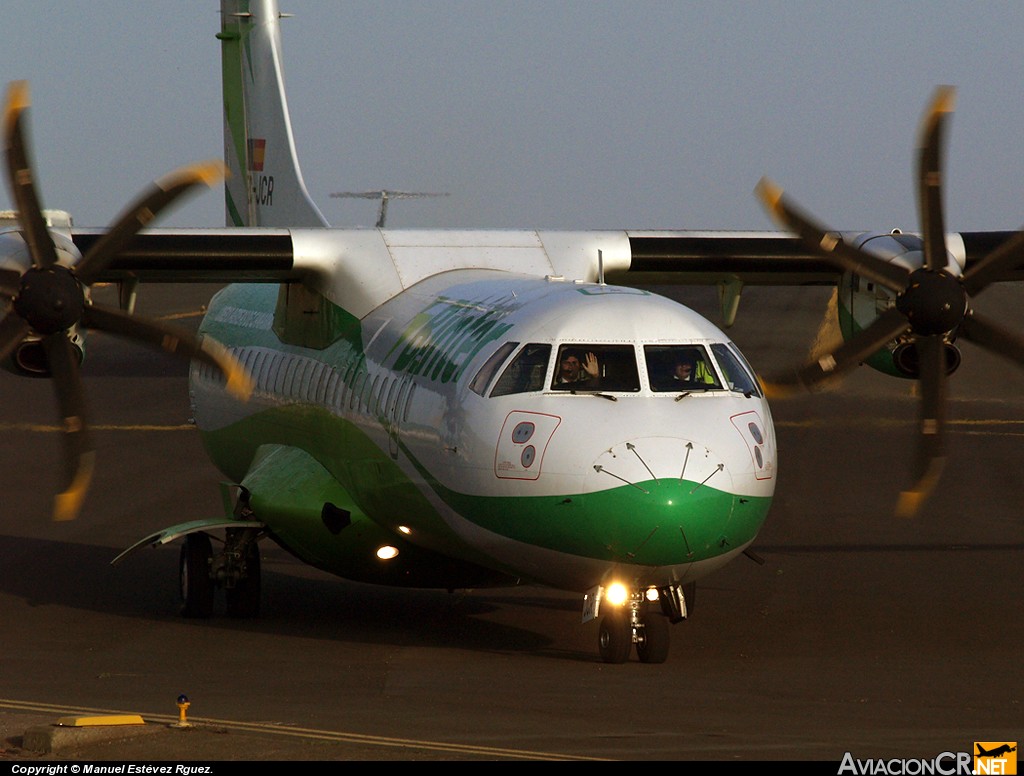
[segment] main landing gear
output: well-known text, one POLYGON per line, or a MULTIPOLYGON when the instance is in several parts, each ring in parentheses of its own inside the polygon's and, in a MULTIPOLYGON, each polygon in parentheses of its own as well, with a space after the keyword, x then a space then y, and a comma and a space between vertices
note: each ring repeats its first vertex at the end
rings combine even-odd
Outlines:
POLYGON ((609 663, 625 663, 629 657, 631 649, 635 646, 638 659, 645 663, 663 663, 667 660, 670 644, 669 626, 686 618, 688 601, 691 607, 696 587, 691 583, 684 588, 678 585, 660 589, 655 600, 649 600, 648 591, 633 591, 622 605, 616 606, 605 600, 600 607, 605 610, 599 623, 598 643, 599 653, 603 661, 609 663))
POLYGON ((227 615, 236 618, 253 618, 259 615, 260 599, 260 557, 258 547, 259 529, 227 529, 223 546, 215 553, 210 535, 204 532, 191 533, 185 536, 180 555, 180 567, 181 615, 191 618, 207 618, 212 616, 216 589, 221 587, 225 593, 227 615))

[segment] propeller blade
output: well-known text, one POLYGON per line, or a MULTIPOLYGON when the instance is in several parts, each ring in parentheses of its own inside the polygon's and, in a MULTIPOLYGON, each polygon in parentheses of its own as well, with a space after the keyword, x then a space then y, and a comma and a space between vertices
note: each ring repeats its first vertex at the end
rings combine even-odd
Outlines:
POLYGON ((967 293, 972 296, 978 294, 998 278, 1000 274, 1024 263, 1024 229, 1007 240, 973 266, 963 275, 962 282, 967 293))
POLYGON ((847 244, 841 237, 818 224, 787 201, 781 189, 766 178, 762 178, 756 187, 755 192, 768 212, 783 226, 801 237, 807 245, 843 270, 855 272, 864 278, 895 292, 901 292, 907 285, 908 273, 906 269, 889 263, 847 244))
POLYGON ((795 389, 813 390, 819 384, 835 378, 857 366, 885 345, 909 329, 908 321, 897 308, 890 308, 868 327, 844 342, 831 352, 804 366, 791 375, 768 380, 764 384, 766 395, 770 398, 779 398, 792 394, 795 389))
POLYGON ((78 515, 92 476, 95 456, 89 437, 77 355, 69 341, 67 331, 79 323, 137 339, 179 356, 204 360, 224 372, 228 390, 247 399, 253 386, 246 372, 219 342, 199 339, 188 333, 112 311, 85 305, 84 287, 90 286, 131 239, 167 207, 200 183, 212 186, 227 174, 220 160, 191 165, 161 177, 117 218, 113 225, 72 268, 58 264, 57 248, 49 231, 33 181, 25 119, 30 102, 27 82, 17 81, 9 86, 3 117, 8 179, 18 211, 19 225, 33 263, 29 277, 7 269, 0 269, 0 302, 12 301, 0 321, 0 358, 7 356, 30 331, 44 335, 42 343, 64 422, 66 488, 55 498, 55 520, 71 519, 78 515))
POLYGON ((23 118, 30 103, 28 83, 24 81, 14 81, 9 86, 4 116, 4 132, 9 186, 18 211, 19 223, 35 266, 46 268, 57 262, 56 250, 47 228, 33 180, 27 145, 23 130, 23 118))
POLYGON ((83 283, 90 286, 117 254, 139 231, 156 218, 159 213, 200 183, 211 187, 224 178, 227 169, 220 161, 211 161, 187 166, 161 177, 129 207, 121 215, 114 224, 92 247, 76 266, 76 274, 83 283))
POLYGON ((964 319, 960 329, 960 335, 977 345, 1012 362, 1018 366, 1024 366, 1024 337, 1006 330, 994 322, 977 314, 972 309, 964 319))
POLYGON ((66 483, 64 490, 55 497, 54 519, 60 521, 73 520, 79 513, 92 477, 95 456, 88 431, 85 406, 78 366, 78 359, 65 333, 59 332, 43 339, 43 345, 56 392, 60 413, 63 420, 63 439, 65 451, 66 483))
POLYGON ((21 273, 15 270, 4 269, 0 269, 0 296, 4 296, 12 299, 17 296, 20 290, 21 278, 21 273))
POLYGON ((0 322, 0 360, 7 357, 21 341, 30 330, 30 326, 18 315, 14 311, 10 311, 0 322))
POLYGON ((897 516, 905 518, 913 517, 919 511, 939 480, 946 460, 945 447, 947 368, 943 338, 939 336, 918 337, 916 344, 919 353, 921 373, 919 383, 921 391, 919 438, 915 471, 915 483, 911 489, 900 494, 896 510, 897 516))
POLYGON ((942 199, 942 173, 941 164, 944 144, 945 128, 955 102, 955 88, 943 85, 937 89, 921 128, 918 164, 918 201, 924 245, 925 267, 932 271, 938 271, 946 267, 948 260, 946 249, 942 199))
POLYGON ((248 399, 253 389, 252 381, 247 371, 221 344, 209 338, 200 339, 186 330, 163 323, 149 320, 101 305, 91 305, 86 308, 82 320, 85 327, 98 329, 144 343, 186 360, 197 359, 205 362, 220 370, 225 377, 228 391, 243 400, 248 399))

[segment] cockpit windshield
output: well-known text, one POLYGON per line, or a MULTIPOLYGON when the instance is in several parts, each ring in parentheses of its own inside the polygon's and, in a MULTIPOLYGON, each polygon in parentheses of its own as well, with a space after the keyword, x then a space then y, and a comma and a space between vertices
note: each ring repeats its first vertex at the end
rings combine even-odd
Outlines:
POLYGON ((632 392, 641 390, 634 347, 630 345, 608 345, 574 344, 561 346, 551 389, 558 390, 621 392, 632 392))
POLYGON ((738 350, 730 344, 715 343, 710 346, 725 375, 727 385, 730 390, 742 393, 748 396, 763 396, 759 384, 752 370, 738 350))
MULTIPOLYGON (((550 385, 546 381, 554 346, 549 343, 533 343, 505 342, 489 357, 470 383, 470 389, 483 396, 492 384, 489 395, 493 397, 549 390, 579 392, 640 392, 641 386, 635 345, 587 344, 563 344, 558 347, 550 385)), ((650 389, 655 392, 685 392, 727 390, 761 397, 760 386, 750 367, 731 343, 714 343, 709 346, 703 344, 643 345, 643 353, 650 389)))
POLYGON ((523 347, 503 371, 491 392, 491 397, 542 390, 551 352, 551 345, 542 343, 529 343, 523 347))
POLYGON ((701 345, 649 345, 644 347, 645 359, 652 390, 656 392, 671 392, 722 389, 722 385, 715 371, 706 349, 701 345))
POLYGON ((496 371, 520 343, 517 342, 505 342, 490 356, 472 380, 469 387, 476 393, 483 396, 496 371))

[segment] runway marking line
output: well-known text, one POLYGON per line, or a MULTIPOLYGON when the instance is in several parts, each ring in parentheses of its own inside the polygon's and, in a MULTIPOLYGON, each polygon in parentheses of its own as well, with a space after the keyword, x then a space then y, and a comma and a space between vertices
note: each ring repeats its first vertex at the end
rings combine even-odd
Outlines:
MULTIPOLYGON (((190 717, 192 727, 214 726, 242 732, 268 734, 319 741, 448 752, 455 754, 474 754, 493 757, 506 757, 518 759, 552 761, 604 761, 600 758, 505 748, 397 738, 305 728, 269 723, 252 723, 211 718, 190 717)), ((49 713, 60 715, 97 714, 107 715, 128 713, 123 711, 65 706, 0 698, 0 709, 49 713)), ((170 725, 180 721, 177 715, 154 715, 142 714, 143 719, 149 722, 159 722, 170 725)))

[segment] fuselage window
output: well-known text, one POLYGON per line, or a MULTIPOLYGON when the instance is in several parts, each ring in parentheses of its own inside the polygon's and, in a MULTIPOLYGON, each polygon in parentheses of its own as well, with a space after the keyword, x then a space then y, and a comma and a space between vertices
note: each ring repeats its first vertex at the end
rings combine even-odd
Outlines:
POLYGON ((395 396, 396 392, 399 387, 399 380, 396 378, 392 383, 391 387, 388 393, 384 408, 384 414, 389 417, 393 417, 394 415, 395 404, 393 400, 395 396))
POLYGON ((495 373, 500 366, 514 350, 518 346, 519 342, 506 342, 499 347, 487 360, 474 377, 469 386, 475 393, 483 396, 495 373))
POLYGON ((272 391, 277 397, 283 394, 286 383, 290 378, 294 370, 294 362, 290 356, 286 354, 281 354, 281 362, 275 373, 276 375, 272 391))
POLYGON ((380 389, 377 395, 374 407, 374 414, 378 416, 381 414, 386 405, 384 398, 388 390, 390 378, 384 377, 380 384, 380 389))
POLYGON ((267 393, 272 394, 277 382, 281 379, 281 361, 284 356, 280 353, 275 353, 267 359, 263 369, 266 375, 266 379, 264 383, 267 393))
POLYGON ((304 393, 305 387, 308 383, 306 376, 308 364, 305 359, 296 358, 295 368, 292 373, 292 377, 291 382, 287 389, 290 396, 301 400, 305 398, 304 393))
POLYGON ((279 360, 278 354, 271 353, 264 358, 260 365, 258 383, 263 391, 268 394, 272 393, 273 387, 271 380, 275 372, 274 372, 279 360))
POLYGON ((368 376, 366 372, 359 372, 356 378, 354 386, 349 398, 349 410, 353 409, 356 401, 360 394, 363 383, 368 376))
POLYGON ((659 392, 671 392, 721 389, 722 385, 716 374, 706 349, 700 345, 648 345, 644 347, 645 360, 652 391, 659 392))
POLYGON ((305 371, 303 380, 304 386, 302 389, 303 399, 310 402, 318 402, 322 396, 321 381, 324 375, 325 366, 323 362, 312 362, 311 367, 305 371))
POLYGON ((536 344, 532 343, 524 346, 504 370, 496 382, 490 395, 493 397, 542 390, 550 356, 551 344, 536 344))
POLYGON ((402 381, 401 387, 396 398, 395 404, 392 410, 392 415, 397 421, 402 415, 401 410, 410 390, 412 383, 410 378, 407 378, 402 381))
POLYGON ((340 406, 339 388, 342 384, 340 373, 333 369, 329 369, 323 397, 323 404, 330 406, 340 406))
POLYGON ((357 379, 358 371, 357 369, 359 361, 356 355, 352 354, 338 392, 339 396, 338 408, 343 408, 347 396, 349 391, 355 391, 354 383, 357 379))
POLYGON ((333 370, 323 363, 318 363, 318 373, 316 376, 316 384, 314 400, 317 404, 324 404, 327 397, 331 379, 335 374, 333 370))
POLYGON ((371 410, 371 404, 380 376, 376 375, 372 378, 372 382, 368 380, 364 385, 364 391, 360 401, 360 405, 368 415, 371 410))
POLYGON ((356 403, 356 408, 357 412, 368 412, 369 402, 369 396, 371 396, 378 377, 367 373, 366 379, 363 383, 361 391, 356 403))
POLYGON ((289 359, 288 375, 286 379, 284 390, 285 395, 294 398, 299 398, 299 387, 302 381, 301 377, 305 366, 304 362, 294 356, 290 356, 289 359))
POLYGON ((301 373, 305 365, 294 356, 288 356, 288 363, 285 380, 282 392, 285 396, 292 397, 297 397, 298 393, 297 389, 301 379, 301 373))
POLYGON ((404 399, 402 409, 402 419, 403 423, 408 421, 409 411, 413 396, 415 392, 416 384, 412 382, 404 399))
POLYGON ((630 345, 574 345, 564 345, 560 348, 552 386, 555 390, 607 391, 628 392, 639 391, 640 384, 634 347, 630 345))
POLYGON ((346 385, 351 385, 354 379, 354 371, 358 363, 358 358, 352 353, 345 372, 344 381, 346 385))
POLYGON ((253 351, 255 355, 250 371, 250 375, 255 382, 257 390, 263 390, 265 386, 265 376, 261 371, 267 359, 267 355, 265 351, 253 351))
POLYGON ((316 362, 306 359, 303 367, 300 371, 300 383, 298 387, 297 394, 299 398, 305 401, 312 401, 315 396, 316 387, 319 377, 319 370, 322 366, 321 362, 316 362))
POLYGON ((719 363, 724 373, 729 389, 747 395, 762 396, 761 390, 752 370, 737 349, 724 344, 712 344, 711 348, 719 363))

